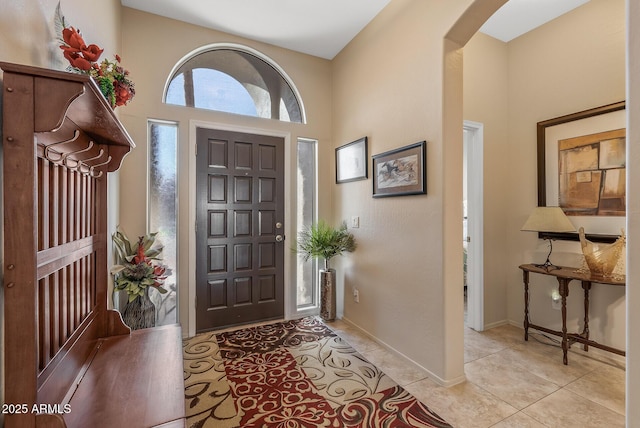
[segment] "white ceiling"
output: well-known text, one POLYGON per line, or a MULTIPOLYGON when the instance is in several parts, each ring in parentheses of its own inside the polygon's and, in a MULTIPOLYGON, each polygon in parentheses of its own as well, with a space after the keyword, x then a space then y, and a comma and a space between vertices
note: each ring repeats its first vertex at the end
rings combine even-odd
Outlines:
POLYGON ((507 42, 540 26, 579 6, 588 2, 590 0, 509 0, 505 5, 495 12, 493 16, 478 30, 497 39, 507 42))
MULTIPOLYGON (((121 0, 122 5, 136 9, 206 27, 327 59, 331 59, 392 0, 179 0, 121 0)), ((510 0, 490 18, 480 31, 505 42, 531 30, 587 2, 589 0, 510 0)))
POLYGON ((248 38, 324 58, 331 59, 387 5, 390 0, 121 0, 122 5, 248 38))

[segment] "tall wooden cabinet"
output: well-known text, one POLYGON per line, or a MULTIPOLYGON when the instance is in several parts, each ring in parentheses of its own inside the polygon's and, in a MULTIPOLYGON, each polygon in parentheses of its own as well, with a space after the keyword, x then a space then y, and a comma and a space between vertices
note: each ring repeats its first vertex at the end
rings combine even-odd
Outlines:
POLYGON ((125 416, 132 425, 113 419, 123 412, 121 402, 136 404, 130 384, 121 390, 115 380, 122 369, 152 378, 144 381, 153 391, 171 390, 171 402, 158 404, 173 411, 158 409, 153 414, 140 416, 139 426, 150 426, 174 420, 179 427, 184 413, 180 337, 179 327, 132 334, 117 312, 107 309, 107 250, 112 247, 107 228, 107 173, 117 169, 134 144, 93 81, 87 76, 0 62, 3 73, 2 101, 3 105, 2 129, 4 205, 4 318, 5 402, 16 406, 5 417, 6 427, 33 427, 100 426, 100 421, 114 426, 136 426, 134 411, 125 416), (166 377, 159 376, 158 385, 146 370, 155 370, 152 354, 160 336, 167 337, 167 351, 175 361, 173 365, 158 361, 157 366, 172 372, 166 377), (149 359, 152 369, 124 359, 123 349, 149 359))

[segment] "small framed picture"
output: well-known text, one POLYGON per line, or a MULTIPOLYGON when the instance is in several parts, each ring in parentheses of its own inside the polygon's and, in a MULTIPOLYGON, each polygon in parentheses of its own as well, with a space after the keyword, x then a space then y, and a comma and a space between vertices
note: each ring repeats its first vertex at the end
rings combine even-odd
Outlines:
POLYGON ((426 175, 425 171, 426 157, 426 142, 422 141, 417 143, 376 155, 372 156, 373 192, 373 197, 380 197, 399 196, 421 194, 426 194, 426 175))
POLYGON ((336 163, 336 183, 344 183, 359 180, 367 179, 368 175, 367 148, 367 136, 335 149, 336 163))

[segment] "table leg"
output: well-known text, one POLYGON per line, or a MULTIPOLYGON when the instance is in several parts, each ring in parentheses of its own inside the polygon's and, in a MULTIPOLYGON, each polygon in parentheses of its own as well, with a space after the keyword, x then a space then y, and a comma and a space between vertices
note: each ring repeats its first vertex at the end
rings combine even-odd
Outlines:
MULTIPOLYGON (((584 291, 584 326, 582 334, 581 334, 584 338, 589 339, 589 291, 591 287, 591 282, 587 281, 582 281, 582 287, 584 291)), ((588 351, 588 344, 584 343, 583 348, 584 351, 588 351)))
POLYGON ((559 288, 559 292, 561 296, 562 300, 562 338, 563 360, 564 365, 568 365, 568 359, 567 355, 568 351, 568 341, 566 321, 566 315, 567 313, 566 304, 568 293, 568 282, 570 281, 565 278, 558 278, 559 288))
POLYGON ((524 340, 528 341, 529 316, 529 271, 523 271, 524 295, 524 333, 525 331, 524 340))

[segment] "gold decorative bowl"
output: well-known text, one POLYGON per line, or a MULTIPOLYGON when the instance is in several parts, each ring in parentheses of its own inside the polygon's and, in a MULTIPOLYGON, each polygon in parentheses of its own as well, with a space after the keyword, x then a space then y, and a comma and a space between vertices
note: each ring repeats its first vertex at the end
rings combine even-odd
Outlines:
POLYGON ((623 230, 621 235, 614 243, 608 244, 595 243, 586 239, 583 227, 579 228, 579 236, 584 257, 589 270, 593 273, 600 274, 604 276, 611 276, 615 268, 618 263, 626 242, 626 237, 623 230))

